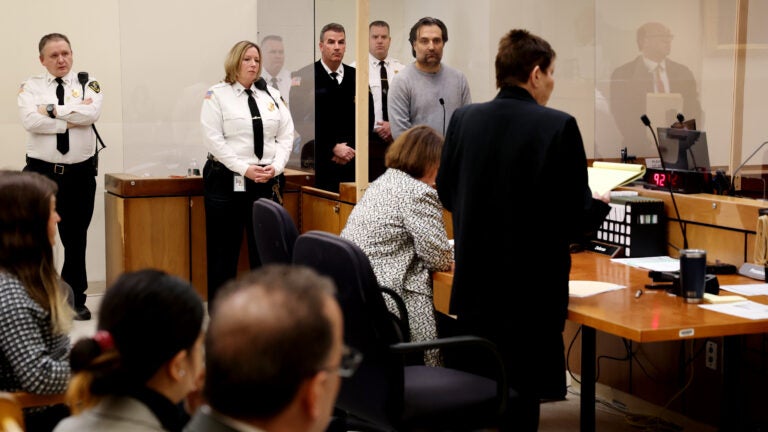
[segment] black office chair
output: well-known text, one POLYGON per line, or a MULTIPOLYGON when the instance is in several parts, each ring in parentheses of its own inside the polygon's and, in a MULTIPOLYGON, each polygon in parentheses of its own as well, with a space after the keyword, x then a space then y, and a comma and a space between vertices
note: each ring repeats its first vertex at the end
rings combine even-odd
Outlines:
MULTIPOLYGON (((332 278, 337 286, 337 298, 343 311, 345 343, 360 350, 364 356, 358 371, 351 378, 344 378, 337 401, 334 430, 391 431, 423 430, 427 431, 470 430, 497 426, 509 398, 504 366, 493 342, 474 336, 462 336, 419 342, 404 342, 396 315, 389 312, 367 256, 351 241, 327 232, 310 231, 299 236, 294 246, 293 264, 307 265, 332 278), (408 365, 404 358, 406 354, 437 348, 446 349, 458 347, 489 350, 496 360, 496 380, 450 368, 419 365, 408 365)), ((407 313, 402 317, 407 321, 407 313)))
POLYGON ((252 221, 256 246, 262 264, 275 263, 291 263, 294 244, 299 234, 296 225, 287 210, 279 204, 267 198, 260 198, 253 203, 252 221))

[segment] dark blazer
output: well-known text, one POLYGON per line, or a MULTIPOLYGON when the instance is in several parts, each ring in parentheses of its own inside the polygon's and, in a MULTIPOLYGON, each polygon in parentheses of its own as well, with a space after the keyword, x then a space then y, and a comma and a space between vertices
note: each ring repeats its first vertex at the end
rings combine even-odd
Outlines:
POLYGON ((308 123, 314 118, 314 147, 316 187, 339 193, 339 182, 351 182, 355 180, 355 164, 354 159, 343 166, 330 160, 333 156, 333 147, 338 143, 346 142, 350 147, 355 147, 355 91, 356 69, 343 63, 344 73, 341 85, 335 84, 318 59, 312 67, 306 67, 294 74, 294 83, 298 79, 301 84, 292 86, 290 95, 292 115, 297 129, 302 136, 302 143, 308 142, 304 137, 310 135, 308 123), (305 102, 314 98, 314 112, 310 112, 312 105, 305 102), (312 79, 307 79, 311 69, 313 73, 312 79), (314 80, 314 87, 306 84, 314 80))
POLYGON ((449 311, 471 328, 485 330, 483 335, 495 340, 509 361, 514 357, 525 363, 507 363, 512 367, 525 367, 507 370, 513 383, 523 374, 532 385, 553 390, 542 390, 542 396, 565 396, 565 375, 561 333, 567 316, 569 275, 571 263, 569 245, 585 231, 589 212, 600 206, 607 215, 608 204, 592 200, 588 184, 587 161, 581 135, 575 118, 567 113, 539 105, 526 90, 520 87, 502 88, 491 102, 467 105, 454 112, 448 127, 437 179, 437 190, 442 203, 452 214, 455 239, 455 271, 449 311), (510 354, 523 351, 525 356, 510 354))
MULTIPOLYGON (((629 154, 644 157, 656 157, 654 142, 650 140, 646 134, 646 128, 640 120, 646 109, 646 93, 654 93, 653 74, 649 73, 641 55, 635 59, 615 69, 611 76, 610 89, 610 108, 617 126, 623 137, 621 145, 628 147, 629 154)), ((686 119, 696 119, 699 126, 702 122, 702 110, 693 74, 689 68, 667 58, 665 61, 670 93, 680 93, 683 98, 683 114, 686 119)), ((672 124, 653 125, 655 131, 655 127, 668 127, 672 124)), ((620 157, 620 151, 617 145, 616 157, 620 157)))
POLYGON ((216 418, 207 413, 198 410, 189 422, 184 429, 184 432, 238 432, 237 430, 228 425, 223 423, 216 418))

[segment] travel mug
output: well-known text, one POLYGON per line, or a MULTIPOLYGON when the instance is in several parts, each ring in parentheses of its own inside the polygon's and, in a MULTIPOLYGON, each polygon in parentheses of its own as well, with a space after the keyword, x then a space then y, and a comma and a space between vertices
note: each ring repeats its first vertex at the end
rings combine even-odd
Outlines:
POLYGON ((680 286, 682 295, 686 303, 702 303, 705 291, 706 267, 706 251, 698 249, 684 249, 680 251, 680 286))

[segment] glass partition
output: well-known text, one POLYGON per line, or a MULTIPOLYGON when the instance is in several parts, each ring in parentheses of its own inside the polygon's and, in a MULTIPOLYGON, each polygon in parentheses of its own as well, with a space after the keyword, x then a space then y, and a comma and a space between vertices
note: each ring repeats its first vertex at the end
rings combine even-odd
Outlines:
MULTIPOLYGON (((677 120, 677 113, 696 121, 696 128, 707 132, 712 167, 732 169, 768 139, 764 123, 768 43, 768 30, 762 24, 768 17, 768 3, 742 0, 573 0, 477 0, 469 11, 467 2, 455 0, 425 0, 420 2, 369 0, 370 19, 381 19, 390 23, 392 40, 390 54, 407 64, 414 60, 407 39, 411 25, 424 15, 441 18, 450 30, 442 61, 463 71, 469 79, 473 102, 491 100, 496 93, 493 62, 499 37, 512 28, 525 28, 547 39, 557 52, 555 90, 548 106, 572 113, 579 123, 589 158, 618 160, 625 146, 630 157, 657 157, 653 139, 639 117, 646 113, 654 127, 668 127, 677 120), (650 70, 660 61, 644 60, 643 54, 654 57, 666 52, 659 78, 650 70), (738 44, 738 29, 742 29, 744 44, 738 44)), ((215 9, 232 11, 225 22, 212 22, 211 11, 178 2, 185 19, 171 21, 168 16, 147 14, 146 2, 120 2, 120 17, 123 105, 124 168, 127 172, 156 175, 183 174, 194 159, 201 166, 206 155, 199 124, 200 100, 206 89, 223 77, 223 57, 234 42, 247 38, 261 43, 268 34, 282 37, 285 69, 294 73, 318 59, 318 29, 330 21, 345 25, 348 43, 344 63, 354 63, 355 43, 367 43, 367 29, 356 29, 356 0, 286 0, 279 2, 229 0, 215 9), (167 33, 172 21, 172 37, 167 33)), ((293 118, 299 133, 290 165, 301 168, 302 146, 311 140, 314 128, 305 118, 293 118)), ((761 167, 768 158, 768 150, 757 153, 746 171, 761 167)), ((312 87, 312 83, 289 80, 291 86, 312 87)), ((290 99, 290 89, 285 97, 291 106, 300 102, 290 99)))

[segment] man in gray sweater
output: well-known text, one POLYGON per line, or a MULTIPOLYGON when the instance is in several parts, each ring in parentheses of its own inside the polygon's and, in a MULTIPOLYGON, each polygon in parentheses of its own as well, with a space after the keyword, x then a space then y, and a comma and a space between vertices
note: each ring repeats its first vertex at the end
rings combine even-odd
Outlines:
POLYGON ((423 17, 411 28, 409 37, 415 62, 408 65, 392 79, 388 96, 389 114, 392 137, 396 139, 400 134, 414 125, 425 124, 432 127, 443 135, 452 114, 456 109, 471 102, 469 86, 465 75, 460 71, 441 63, 444 45, 448 39, 447 28, 440 19, 429 17, 423 17))

